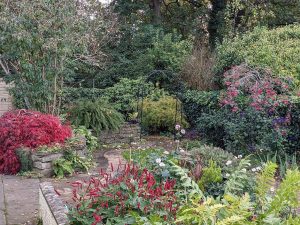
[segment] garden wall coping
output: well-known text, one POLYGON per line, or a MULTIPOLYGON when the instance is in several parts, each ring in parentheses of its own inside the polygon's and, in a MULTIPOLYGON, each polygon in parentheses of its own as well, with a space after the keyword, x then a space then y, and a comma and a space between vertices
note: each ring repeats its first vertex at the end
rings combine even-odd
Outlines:
POLYGON ((40 183, 39 190, 39 213, 44 225, 68 225, 69 223, 68 217, 67 215, 68 211, 58 194, 56 192, 53 186, 50 182, 42 182, 44 183, 40 183))

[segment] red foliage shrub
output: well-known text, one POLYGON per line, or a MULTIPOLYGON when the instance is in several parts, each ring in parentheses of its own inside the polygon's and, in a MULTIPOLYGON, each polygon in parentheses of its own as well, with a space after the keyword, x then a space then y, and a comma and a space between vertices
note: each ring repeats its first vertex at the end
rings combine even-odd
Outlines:
POLYGON ((0 119, 0 173, 7 174, 15 174, 19 171, 20 165, 19 161, 14 151, 20 147, 27 147, 33 149, 42 145, 49 145, 55 143, 63 143, 67 138, 71 137, 72 132, 70 126, 62 125, 58 117, 38 112, 22 110, 18 110, 5 113, 0 119))
POLYGON ((99 177, 92 177, 89 181, 79 182, 79 181, 72 183, 73 188, 73 199, 77 206, 70 211, 71 224, 76 224, 79 220, 83 225, 94 224, 118 224, 126 218, 135 217, 131 214, 133 211, 136 217, 142 216, 147 217, 154 215, 158 217, 156 221, 165 222, 170 221, 174 222, 179 205, 175 193, 175 188, 176 180, 169 180, 157 182, 153 174, 148 169, 140 169, 136 166, 131 164, 126 164, 123 169, 120 164, 117 169, 111 173, 101 171, 99 177), (116 176, 112 175, 116 172, 116 176))

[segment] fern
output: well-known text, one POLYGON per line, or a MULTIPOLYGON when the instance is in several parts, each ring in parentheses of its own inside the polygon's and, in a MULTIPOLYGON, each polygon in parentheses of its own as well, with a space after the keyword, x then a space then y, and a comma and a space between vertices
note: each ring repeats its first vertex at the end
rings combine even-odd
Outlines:
POLYGON ((228 217, 222 220, 217 222, 216 225, 230 225, 243 224, 243 225, 247 223, 244 223, 245 219, 241 216, 237 215, 233 215, 233 216, 228 217), (240 222, 243 221, 243 223, 240 222))
POLYGON ((71 109, 70 114, 70 119, 74 125, 78 126, 80 125, 84 126, 89 129, 93 129, 96 133, 100 133, 100 131, 105 130, 117 130, 124 121, 122 114, 118 112, 113 108, 106 102, 100 99, 96 101, 80 101, 71 109))
POLYGON ((218 203, 212 198, 207 198, 206 202, 200 203, 199 198, 195 199, 191 201, 191 206, 189 207, 183 208, 179 213, 178 217, 176 221, 177 223, 190 224, 216 224, 217 219, 217 215, 221 209, 222 209, 226 206, 225 205, 218 203))
POLYGON ((235 194, 243 192, 244 187, 246 186, 247 182, 249 179, 249 177, 247 173, 247 168, 251 165, 249 160, 246 158, 245 158, 241 160, 238 166, 234 172, 233 172, 228 180, 225 185, 225 193, 230 193, 235 194))
POLYGON ((300 223, 300 216, 292 217, 291 215, 284 224, 285 225, 299 225, 300 223))
POLYGON ((261 206, 262 211, 266 210, 264 209, 266 205, 267 201, 266 196, 271 187, 274 186, 275 179, 274 178, 277 166, 275 163, 269 161, 265 164, 264 168, 261 173, 257 176, 256 183, 256 195, 258 204, 261 206))
POLYGON ((276 194, 270 204, 270 207, 268 213, 274 213, 275 215, 279 215, 279 214, 283 209, 287 208, 294 209, 299 206, 298 195, 298 194, 300 190, 300 174, 299 170, 295 169, 296 170, 288 170, 284 179, 280 185, 276 192, 276 194))
POLYGON ((189 177, 185 170, 170 160, 169 162, 171 165, 171 172, 175 173, 176 175, 176 176, 180 177, 181 185, 189 191, 189 197, 197 196, 201 198, 204 197, 204 196, 198 185, 195 181, 193 181, 191 177, 189 177))
POLYGON ((238 215, 244 218, 248 218, 251 214, 250 210, 253 209, 253 204, 250 200, 250 195, 247 193, 244 194, 244 195, 240 197, 230 194, 225 194, 223 199, 222 201, 226 206, 226 216, 231 216, 238 215))
POLYGON ((176 222, 182 224, 195 224, 228 225, 238 225, 251 224, 251 221, 248 220, 251 214, 252 205, 250 201, 250 197, 247 193, 241 197, 237 197, 232 195, 227 195, 221 202, 217 200, 212 198, 208 198, 202 202, 197 199, 192 200, 190 206, 182 208, 179 213, 176 222))

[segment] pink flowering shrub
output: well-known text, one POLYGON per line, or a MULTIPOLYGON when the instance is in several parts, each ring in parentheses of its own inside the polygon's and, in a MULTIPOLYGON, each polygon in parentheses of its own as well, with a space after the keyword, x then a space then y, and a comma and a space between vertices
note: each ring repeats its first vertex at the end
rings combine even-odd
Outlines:
POLYGON ((241 108, 250 106, 257 111, 264 111, 269 113, 273 113, 280 107, 285 107, 291 104, 289 95, 290 87, 288 83, 282 79, 278 78, 274 78, 270 72, 266 70, 254 70, 244 65, 235 66, 224 74, 225 93, 221 97, 220 104, 223 106, 229 106, 233 113, 243 109, 241 108), (244 104, 240 101, 243 97, 245 101, 244 104))
POLYGON ((226 91, 221 97, 220 104, 224 107, 229 107, 232 112, 237 112, 249 107, 258 112, 266 113, 269 117, 273 116, 273 128, 282 135, 286 137, 287 133, 286 125, 290 124, 291 118, 290 110, 291 108, 291 103, 290 94, 291 89, 287 81, 282 79, 273 77, 270 71, 266 70, 255 70, 250 68, 245 65, 238 66, 235 66, 224 74, 224 82, 226 87, 226 91), (288 110, 284 115, 277 113, 283 108, 288 110), (244 98, 244 104, 238 100, 244 98))
POLYGON ((270 71, 259 69, 252 69, 245 65, 239 66, 235 66, 224 74, 224 84, 225 88, 221 94, 219 100, 219 104, 220 108, 208 114, 203 114, 198 121, 198 126, 203 132, 206 138, 219 146, 236 153, 244 152, 277 151, 286 151, 290 146, 292 139, 297 139, 295 131, 299 133, 295 127, 295 119, 292 114, 294 111, 294 106, 291 101, 290 91, 291 87, 289 79, 281 79, 273 77, 270 71))

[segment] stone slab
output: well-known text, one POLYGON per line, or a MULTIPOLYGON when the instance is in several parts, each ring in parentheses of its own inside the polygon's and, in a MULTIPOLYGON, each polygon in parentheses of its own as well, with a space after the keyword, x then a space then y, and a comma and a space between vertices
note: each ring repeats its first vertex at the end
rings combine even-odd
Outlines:
POLYGON ((5 201, 3 188, 2 175, 0 175, 0 225, 6 225, 5 207, 5 202, 3 201, 5 201))
POLYGON ((6 204, 6 211, 7 213, 6 217, 7 221, 7 225, 16 225, 23 224, 21 225, 28 224, 36 224, 38 217, 38 197, 39 179, 24 179, 20 177, 14 176, 3 176, 3 184, 5 196, 6 204))
POLYGON ((37 162, 39 161, 33 163, 33 167, 43 170, 46 169, 50 169, 52 167, 52 163, 50 162, 46 162, 42 163, 44 162, 37 162))
POLYGON ((62 153, 58 153, 50 154, 49 153, 44 155, 37 153, 38 154, 34 153, 31 157, 32 157, 32 161, 48 162, 51 162, 64 156, 63 155, 62 153))

